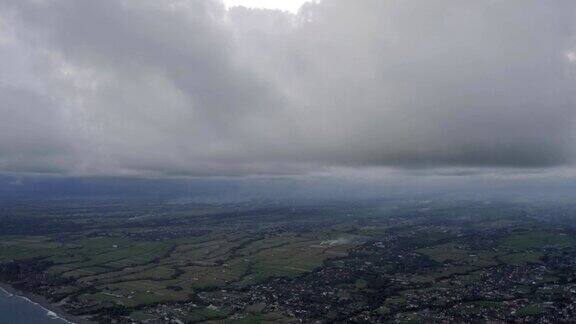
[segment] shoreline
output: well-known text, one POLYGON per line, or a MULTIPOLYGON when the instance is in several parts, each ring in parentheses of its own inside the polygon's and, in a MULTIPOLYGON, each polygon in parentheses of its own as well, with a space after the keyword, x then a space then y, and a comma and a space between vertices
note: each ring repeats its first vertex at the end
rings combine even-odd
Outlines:
POLYGON ((38 295, 21 291, 4 282, 0 282, 0 293, 5 293, 10 297, 17 297, 22 299, 29 303, 33 304, 41 308, 46 311, 46 316, 61 320, 68 324, 85 324, 90 322, 86 319, 81 317, 68 314, 62 307, 56 304, 51 302, 43 296, 38 295))

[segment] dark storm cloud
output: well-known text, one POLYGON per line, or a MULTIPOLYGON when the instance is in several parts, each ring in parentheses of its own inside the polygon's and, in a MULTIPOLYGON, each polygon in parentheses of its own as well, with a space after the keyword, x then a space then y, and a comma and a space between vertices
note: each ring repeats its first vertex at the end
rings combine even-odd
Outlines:
POLYGON ((0 139, 0 168, 4 171, 16 172, 21 171, 30 171, 44 173, 65 172, 70 166, 70 162, 66 159, 70 152, 66 135, 60 132, 59 125, 61 117, 58 110, 52 103, 32 92, 6 86, 0 89, 0 101, 2 105, 2 118, 0 118, 0 128, 2 135, 0 139))
POLYGON ((545 1, 519 0, 461 1, 327 0, 304 6, 298 15, 275 11, 238 8, 226 11, 220 2, 207 0, 0 0, 0 110, 3 126, 0 130, 0 167, 4 171, 47 171, 70 174, 198 175, 291 174, 331 167, 485 167, 548 167, 573 164, 576 81, 576 2, 557 0, 545 1))

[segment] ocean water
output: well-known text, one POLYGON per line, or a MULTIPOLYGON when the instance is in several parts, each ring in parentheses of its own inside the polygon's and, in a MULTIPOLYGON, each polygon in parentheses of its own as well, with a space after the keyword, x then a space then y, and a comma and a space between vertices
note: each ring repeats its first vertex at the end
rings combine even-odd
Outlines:
POLYGON ((11 294, 0 288, 0 324, 45 324, 72 324, 70 322, 60 318, 56 314, 45 309, 41 306, 23 297, 11 294))

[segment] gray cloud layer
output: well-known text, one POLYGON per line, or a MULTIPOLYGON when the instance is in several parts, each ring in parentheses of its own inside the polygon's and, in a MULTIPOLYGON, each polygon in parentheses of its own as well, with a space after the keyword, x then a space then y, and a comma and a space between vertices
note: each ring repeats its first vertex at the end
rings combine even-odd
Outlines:
POLYGON ((0 0, 0 172, 49 172, 84 175, 205 175, 290 174, 335 166, 358 167, 390 166, 411 167, 548 167, 574 163, 576 100, 576 2, 568 0, 400 1, 394 0, 326 0, 304 6, 298 15, 274 11, 237 8, 227 11, 218 0, 0 0))

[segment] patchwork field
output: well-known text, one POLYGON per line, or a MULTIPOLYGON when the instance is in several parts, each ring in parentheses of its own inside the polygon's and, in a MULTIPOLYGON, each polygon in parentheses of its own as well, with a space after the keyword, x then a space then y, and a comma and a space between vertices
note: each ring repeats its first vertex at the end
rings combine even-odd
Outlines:
POLYGON ((228 323, 310 322, 323 319, 358 322, 368 318, 374 321, 419 322, 434 318, 472 320, 487 318, 504 320, 534 319, 553 314, 549 302, 571 300, 573 274, 576 267, 576 240, 573 232, 560 226, 546 226, 531 218, 520 218, 516 209, 509 207, 507 215, 498 216, 499 206, 467 205, 447 206, 441 201, 435 208, 406 205, 355 207, 335 205, 297 209, 270 207, 255 210, 241 206, 225 208, 165 205, 125 208, 116 206, 63 208, 51 225, 38 215, 28 219, 28 214, 44 215, 45 211, 34 212, 27 209, 3 219, 11 229, 19 228, 21 235, 3 235, 0 227, 0 273, 3 281, 23 290, 42 295, 89 322, 151 322, 158 321, 228 323))

